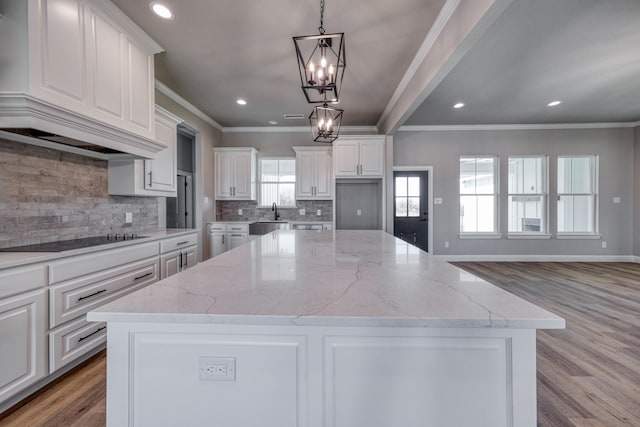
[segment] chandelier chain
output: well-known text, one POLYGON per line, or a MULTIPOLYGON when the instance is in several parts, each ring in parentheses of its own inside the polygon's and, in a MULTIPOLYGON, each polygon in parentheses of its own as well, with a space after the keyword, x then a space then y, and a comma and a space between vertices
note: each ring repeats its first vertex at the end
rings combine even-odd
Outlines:
POLYGON ((324 34, 325 32, 325 30, 323 26, 323 22, 324 12, 325 2, 324 0, 320 0, 320 23, 319 32, 320 34, 324 34))

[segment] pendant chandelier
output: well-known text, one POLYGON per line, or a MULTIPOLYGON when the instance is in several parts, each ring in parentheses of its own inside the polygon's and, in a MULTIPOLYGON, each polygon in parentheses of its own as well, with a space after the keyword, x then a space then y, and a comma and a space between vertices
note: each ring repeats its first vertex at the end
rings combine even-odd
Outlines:
POLYGON ((300 75, 302 89, 308 102, 322 104, 339 101, 340 90, 343 76, 346 65, 345 58, 345 52, 344 33, 325 34, 325 30, 323 26, 324 10, 324 0, 320 0, 320 21, 319 34, 293 37, 300 75))
POLYGON ((326 103, 321 106, 315 106, 309 117, 314 142, 330 143, 338 138, 341 121, 343 113, 342 109, 335 108, 330 106, 326 103))

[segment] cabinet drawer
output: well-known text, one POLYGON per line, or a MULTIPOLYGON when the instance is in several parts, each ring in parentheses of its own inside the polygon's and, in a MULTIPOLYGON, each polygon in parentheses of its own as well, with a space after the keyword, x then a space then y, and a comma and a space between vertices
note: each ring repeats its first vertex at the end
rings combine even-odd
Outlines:
POLYGON ((186 235, 164 240, 160 242, 160 252, 164 254, 165 253, 180 249, 197 244, 197 234, 189 234, 191 235, 186 235))
POLYGON ((53 328, 82 315, 96 307, 132 291, 150 284, 158 280, 158 257, 141 261, 55 285, 49 288, 50 316, 50 327, 53 328))
POLYGON ((106 342, 106 323, 102 322, 89 322, 85 318, 81 318, 49 333, 49 374, 71 362, 84 354, 106 342))
POLYGON ((0 271, 0 298, 2 298, 40 288, 44 288, 46 281, 46 265, 38 265, 36 266, 12 268, 0 271))
POLYGON ((138 244, 121 248, 102 251, 86 255, 78 256, 74 256, 63 260, 52 262, 49 266, 49 285, 103 270, 113 268, 128 263, 159 255, 157 242, 149 242, 151 243, 138 244))
POLYGON ((249 224, 226 224, 226 231, 229 233, 249 233, 249 224))

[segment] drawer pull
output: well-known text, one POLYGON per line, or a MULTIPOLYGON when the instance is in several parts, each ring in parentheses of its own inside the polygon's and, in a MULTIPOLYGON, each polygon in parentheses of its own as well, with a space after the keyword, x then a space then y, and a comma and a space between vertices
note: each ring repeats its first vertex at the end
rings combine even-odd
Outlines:
POLYGON ((105 292, 107 291, 107 289, 103 289, 103 290, 98 291, 92 294, 88 295, 78 298, 78 301, 81 301, 95 296, 105 292))
POLYGON ((150 272, 143 275, 139 276, 138 276, 134 278, 134 281, 136 281, 149 276, 154 274, 152 273, 154 272, 150 272))
POLYGON ((105 329, 106 329, 106 326, 103 326, 86 336, 82 337, 78 339, 78 343, 79 343, 87 339, 105 329))
POLYGON ((184 242, 180 242, 175 245, 178 246, 184 245, 190 242, 188 241, 182 241, 184 242))

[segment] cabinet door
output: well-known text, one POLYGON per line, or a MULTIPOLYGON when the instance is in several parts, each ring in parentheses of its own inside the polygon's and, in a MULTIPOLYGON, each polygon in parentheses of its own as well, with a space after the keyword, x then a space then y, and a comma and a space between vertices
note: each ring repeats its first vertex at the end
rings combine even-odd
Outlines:
POLYGON ((296 154, 296 199, 309 199, 314 197, 314 166, 315 160, 314 153, 310 152, 300 152, 296 154))
POLYGON ((251 188, 252 180, 251 153, 236 153, 234 156, 234 168, 233 197, 236 199, 251 199, 252 193, 251 188))
POLYGON ((210 233, 209 236, 210 247, 209 249, 210 253, 210 257, 216 256, 226 251, 226 240, 225 233, 210 233))
POLYGON ((155 158, 144 162, 145 170, 145 189, 157 191, 176 191, 177 171, 177 131, 176 126, 160 119, 156 121, 156 139, 168 145, 168 147, 157 154, 155 158))
POLYGON ((360 176, 383 176, 384 174, 383 166, 384 152, 384 145, 382 141, 361 141, 360 144, 359 154, 360 162, 360 176))
POLYGON ((154 57, 145 52, 129 39, 127 37, 126 44, 126 57, 128 61, 127 68, 129 71, 127 74, 126 97, 128 109, 127 120, 133 129, 138 129, 139 133, 153 135, 154 115, 153 107, 155 102, 154 87, 154 57))
POLYGON ((230 233, 232 234, 228 234, 228 248, 229 250, 242 245, 247 242, 248 242, 248 235, 245 233, 230 233))
POLYGON ((30 51, 32 65, 31 69, 32 89, 35 94, 43 99, 75 111, 82 109, 86 111, 87 79, 85 64, 86 60, 84 44, 83 7, 77 0, 40 0, 29 4, 30 9, 33 3, 37 4, 37 9, 34 13, 35 21, 33 27, 35 33, 31 40, 33 45, 30 51))
POLYGON ((175 252, 177 253, 172 253, 161 257, 161 279, 169 277, 179 272, 180 266, 180 252, 175 252))
POLYGON ((215 195, 216 199, 230 199, 232 196, 233 176, 234 170, 233 166, 234 162, 234 157, 232 153, 222 152, 215 152, 215 183, 216 193, 215 195))
POLYGON ((359 155, 359 149, 358 142, 350 142, 341 142, 335 145, 334 146, 334 156, 335 172, 336 176, 354 176, 358 175, 359 155))
POLYGON ((45 376, 46 357, 45 336, 46 327, 44 314, 45 302, 45 290, 40 290, 0 300, 0 346, 1 350, 0 377, 0 401, 3 401, 45 376))
POLYGON ((328 199, 332 198, 333 179, 332 170, 332 158, 329 152, 319 152, 315 154, 315 166, 314 170, 315 180, 315 194, 316 198, 328 199))
POLYGON ((196 248, 194 247, 195 248, 191 248, 183 250, 182 255, 183 264, 182 267, 183 270, 193 267, 196 263, 196 248))

